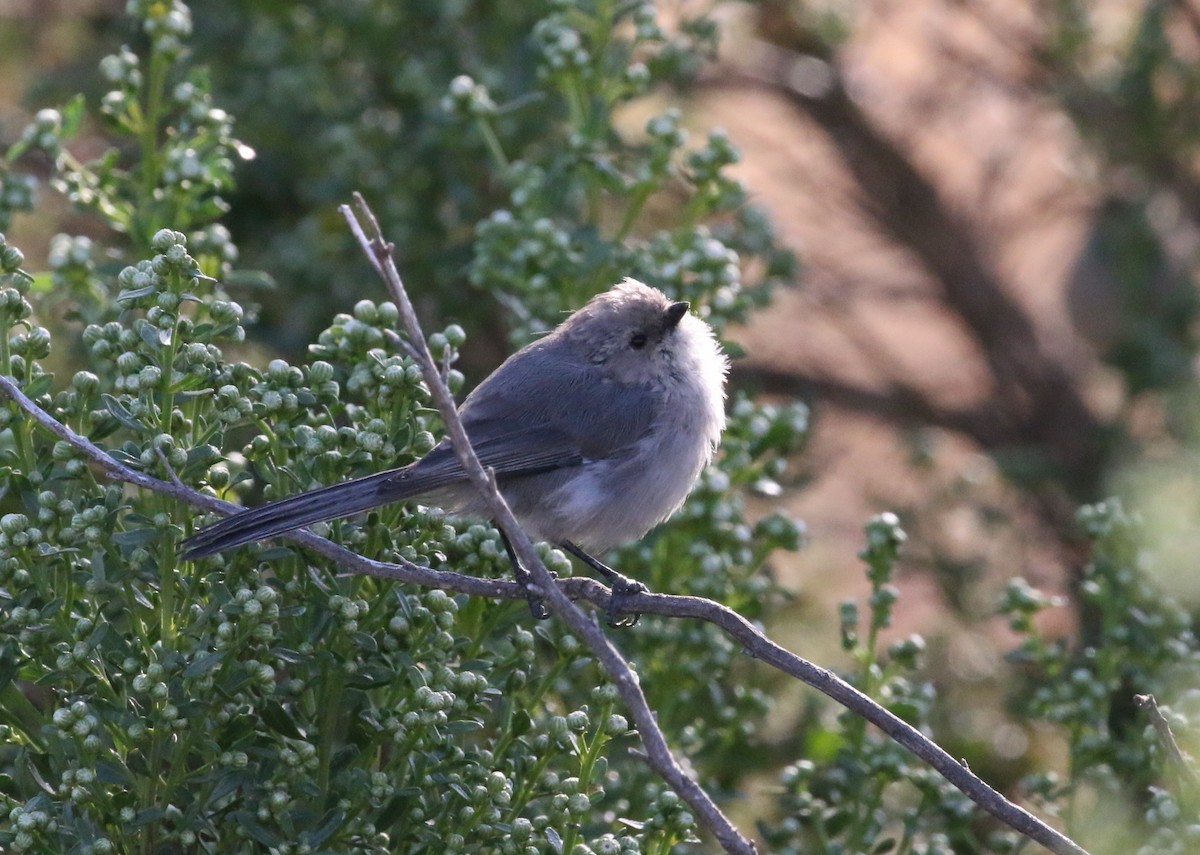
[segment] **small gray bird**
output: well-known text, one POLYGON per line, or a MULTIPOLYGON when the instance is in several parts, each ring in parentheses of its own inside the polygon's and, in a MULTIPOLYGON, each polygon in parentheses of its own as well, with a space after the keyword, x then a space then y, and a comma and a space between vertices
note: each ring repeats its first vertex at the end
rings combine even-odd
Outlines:
MULTIPOLYGON (((470 394, 461 407, 462 421, 481 464, 494 470, 498 486, 524 529, 533 539, 556 543, 611 581, 616 600, 646 587, 620 575, 584 550, 601 551, 640 538, 679 508, 712 456, 725 424, 724 387, 728 363, 709 324, 689 313, 689 303, 671 301, 656 288, 628 279, 590 301, 553 331, 510 357, 470 394)), ((309 525, 412 498, 467 516, 487 516, 486 505, 468 479, 447 439, 420 460, 403 467, 305 493, 241 512, 199 531, 184 542, 186 558, 197 558, 309 525)), ((504 540, 518 580, 527 585, 529 578, 504 540)), ((547 617, 545 605, 531 593, 530 605, 535 617, 547 617)))

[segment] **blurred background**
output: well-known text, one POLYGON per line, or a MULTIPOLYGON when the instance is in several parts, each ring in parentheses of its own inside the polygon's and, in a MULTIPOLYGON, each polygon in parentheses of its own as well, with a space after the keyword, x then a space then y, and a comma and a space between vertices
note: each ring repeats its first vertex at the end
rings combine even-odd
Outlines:
MULTIPOLYGON (((1200 5, 1190 0, 796 0, 722 6, 720 51, 682 89, 633 103, 625 120, 634 128, 669 100, 690 129, 724 128, 743 156, 735 171, 800 263, 767 310, 753 313, 729 335, 743 348, 732 382, 769 400, 803 400, 812 406, 812 435, 781 495, 759 497, 760 511, 784 509, 807 524, 808 547, 778 560, 775 573, 795 598, 771 629, 780 642, 825 666, 840 667, 836 604, 870 591, 857 557, 865 519, 883 509, 898 513, 909 535, 897 584, 902 593, 888 639, 920 632, 929 643, 929 672, 946 702, 940 739, 954 746, 984 746, 991 776, 1013 777, 1035 756, 1064 750, 1054 732, 1013 724, 1001 700, 1021 676, 1003 659, 1014 640, 996 605, 1016 575, 1065 600, 1038 616, 1050 636, 1086 633, 1089 613, 1070 599, 1089 551, 1074 514, 1079 505, 1118 492, 1145 516, 1160 554, 1155 571, 1165 588, 1191 605, 1200 591, 1194 562, 1200 494, 1196 461, 1196 267, 1200 213, 1200 5)), ((241 252, 238 267, 266 273, 229 286, 241 301, 261 307, 252 348, 296 358, 329 317, 378 290, 350 247, 334 207, 358 188, 376 204, 429 320, 461 323, 471 335, 461 368, 470 380, 483 376, 513 347, 495 300, 465 273, 481 194, 431 118, 407 109, 484 56, 513 76, 531 73, 521 47, 503 40, 537 15, 500 4, 468 4, 505 24, 468 34, 411 26, 398 33, 381 26, 381 4, 351 4, 333 21, 318 4, 196 0, 194 62, 210 69, 215 103, 235 114, 237 135, 256 155, 240 163, 226 224, 241 252)), ((11 143, 38 108, 82 91, 98 98, 97 60, 131 37, 120 0, 0 0, 0 143, 11 143)), ((54 233, 86 234, 97 225, 48 193, 33 215, 16 219, 8 236, 41 269, 54 233)), ((71 144, 79 156, 93 156, 107 145, 97 128, 71 144)), ((796 713, 785 704, 772 724, 782 734, 795 725, 796 713)), ((691 4, 664 3, 658 13, 668 19, 691 4)), ((535 112, 515 113, 508 121, 537 123, 535 112)))

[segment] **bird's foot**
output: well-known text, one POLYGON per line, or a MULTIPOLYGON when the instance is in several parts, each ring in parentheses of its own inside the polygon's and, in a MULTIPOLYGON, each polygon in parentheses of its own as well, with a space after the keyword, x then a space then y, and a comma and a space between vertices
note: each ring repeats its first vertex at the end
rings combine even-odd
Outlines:
MULTIPOLYGON (((525 592, 531 615, 536 620, 547 620, 550 616, 550 611, 546 606, 539 588, 535 584, 529 571, 522 565, 509 540, 502 530, 498 528, 500 536, 512 566, 515 580, 521 585, 525 592)), ((555 574, 550 570, 551 579, 556 578, 555 574)))
POLYGON ((595 558, 572 542, 564 540, 559 544, 566 550, 589 566, 608 581, 611 586, 610 600, 606 612, 606 621, 610 627, 618 628, 631 627, 638 623, 641 616, 625 607, 624 602, 629 597, 649 590, 644 584, 626 577, 607 565, 595 558))
POLYGON ((628 609, 624 602, 631 596, 649 592, 648 587, 643 583, 618 575, 612 583, 610 600, 606 610, 606 621, 609 626, 615 628, 626 628, 635 626, 640 621, 640 614, 628 609))
POLYGON ((548 619, 550 616, 550 612, 542 598, 531 591, 527 590, 527 599, 531 615, 534 619, 539 621, 548 619))
MULTIPOLYGON (((546 605, 539 588, 533 580, 531 575, 522 567, 516 575, 516 580, 524 588, 531 615, 534 619, 539 621, 549 619, 550 612, 546 605)), ((551 572, 551 577, 556 578, 555 574, 551 572)))

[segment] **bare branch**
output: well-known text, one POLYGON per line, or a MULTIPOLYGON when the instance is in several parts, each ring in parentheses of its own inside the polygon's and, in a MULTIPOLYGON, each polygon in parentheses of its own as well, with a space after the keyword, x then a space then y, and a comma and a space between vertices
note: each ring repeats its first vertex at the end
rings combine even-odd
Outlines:
POLYGON ((161 448, 156 445, 154 450, 161 464, 168 475, 172 483, 187 490, 187 486, 183 483, 174 469, 171 465, 166 455, 161 448))
POLYGON ((420 355, 410 342, 391 329, 384 329, 383 333, 388 342, 398 349, 402 351, 408 356, 419 362, 420 360, 420 355))
POLYGON ((1170 766, 1176 770, 1184 780, 1193 785, 1200 783, 1191 763, 1178 744, 1169 721, 1159 707, 1156 698, 1150 694, 1134 695, 1134 702, 1141 709, 1147 712, 1151 723, 1166 753, 1170 766))
POLYGON ((551 607, 587 645, 616 686, 629 711, 647 753, 648 762, 695 811, 701 823, 709 829, 728 853, 755 853, 755 846, 732 825, 708 794, 692 779, 674 757, 631 667, 593 619, 578 608, 558 585, 513 515, 499 490, 480 464, 470 444, 451 393, 433 357, 393 259, 392 246, 383 239, 376 218, 360 194, 354 194, 355 211, 345 204, 339 209, 393 297, 412 345, 419 352, 422 372, 444 422, 453 447, 468 476, 485 501, 493 519, 507 537, 522 565, 545 595, 551 607))

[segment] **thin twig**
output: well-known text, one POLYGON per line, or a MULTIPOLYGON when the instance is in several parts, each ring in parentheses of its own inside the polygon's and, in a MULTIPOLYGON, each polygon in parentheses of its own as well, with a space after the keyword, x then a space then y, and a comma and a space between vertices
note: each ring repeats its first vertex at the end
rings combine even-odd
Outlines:
POLYGON ((181 480, 175 470, 171 465, 166 455, 157 444, 154 448, 155 453, 171 481, 175 485, 182 488, 187 489, 186 485, 181 480))
POLYGON ((401 336, 393 330, 389 329, 383 329, 384 336, 390 344, 401 350, 408 356, 419 362, 420 360, 420 355, 408 340, 401 336))
POLYGON ((558 586, 487 472, 483 469, 472 448, 451 393, 432 355, 393 259, 393 246, 384 240, 375 217, 360 194, 354 194, 355 211, 345 205, 339 207, 350 228, 391 293, 411 343, 421 356, 418 363, 441 415, 453 447, 469 478, 487 504, 491 516, 507 537, 522 564, 546 598, 551 608, 587 645, 611 679, 625 703, 644 746, 649 764, 692 807, 701 823, 710 830, 727 853, 754 853, 756 849, 750 840, 741 835, 708 794, 686 772, 673 755, 633 671, 596 622, 576 606, 558 586))
POLYGON ((1147 712, 1152 726, 1165 751, 1169 764, 1187 781, 1193 785, 1200 783, 1191 763, 1178 744, 1169 721, 1158 705, 1155 697, 1151 694, 1134 695, 1135 704, 1141 709, 1147 712))

